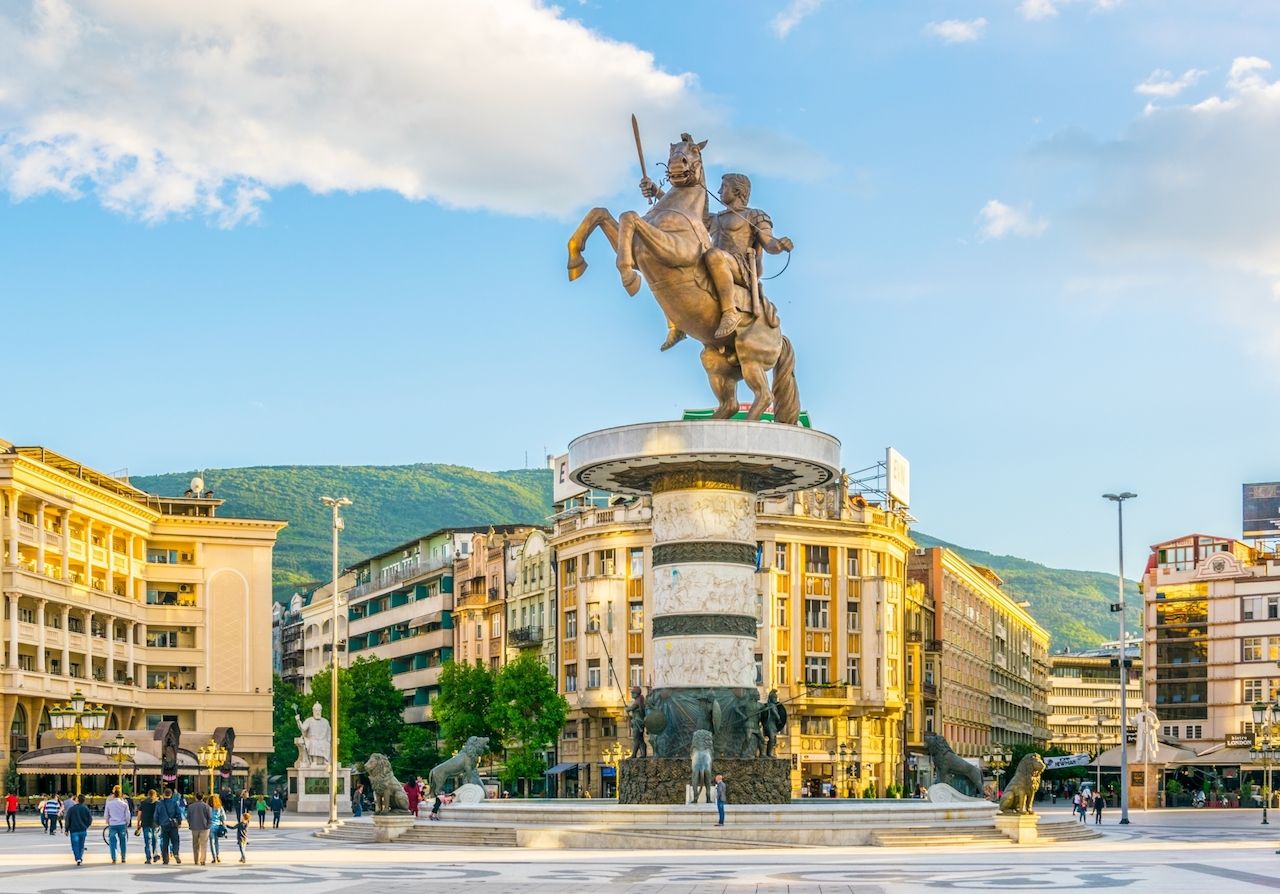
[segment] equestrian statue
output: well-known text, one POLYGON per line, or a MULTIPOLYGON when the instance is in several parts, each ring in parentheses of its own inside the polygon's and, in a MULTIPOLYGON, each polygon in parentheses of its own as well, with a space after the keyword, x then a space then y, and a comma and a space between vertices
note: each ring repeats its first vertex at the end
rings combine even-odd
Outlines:
POLYGON ((710 215, 702 154, 706 141, 697 142, 687 133, 670 146, 666 175, 671 188, 664 192, 644 172, 644 159, 634 115, 632 122, 642 170, 641 191, 653 204, 646 214, 626 210, 617 219, 603 206, 590 210, 568 241, 568 277, 576 281, 588 267, 582 253, 590 234, 600 228, 615 250, 617 267, 625 290, 633 296, 638 292, 642 275, 667 318, 668 336, 661 349, 667 350, 688 334, 703 344, 701 360, 718 403, 713 419, 731 419, 739 412, 737 383, 744 379, 755 396, 745 418, 758 421, 772 404, 774 422, 797 424, 800 406, 792 344, 782 332, 776 307, 763 293, 760 283, 762 253, 791 252, 792 240, 773 236, 771 219, 764 212, 747 207, 751 182, 742 174, 726 174, 719 193, 726 210, 710 215))

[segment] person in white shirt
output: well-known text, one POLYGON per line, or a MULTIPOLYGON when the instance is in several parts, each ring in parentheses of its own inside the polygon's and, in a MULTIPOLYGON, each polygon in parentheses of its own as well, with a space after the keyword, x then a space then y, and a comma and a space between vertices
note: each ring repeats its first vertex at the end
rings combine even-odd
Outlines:
POLYGON ((121 795, 121 790, 118 785, 113 787, 111 794, 104 806, 104 819, 108 827, 108 842, 113 864, 117 862, 117 848, 119 851, 119 861, 124 864, 125 860, 128 832, 132 816, 132 811, 128 803, 121 795))

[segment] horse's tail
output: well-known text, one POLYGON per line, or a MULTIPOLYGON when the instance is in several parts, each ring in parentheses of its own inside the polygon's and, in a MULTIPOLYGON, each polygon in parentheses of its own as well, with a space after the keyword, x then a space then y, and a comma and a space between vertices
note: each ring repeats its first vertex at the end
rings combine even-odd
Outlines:
POLYGON ((774 421, 783 424, 798 424, 800 412, 800 402, 795 374, 795 357, 792 345, 787 337, 783 335, 781 352, 773 370, 772 388, 774 395, 774 421))

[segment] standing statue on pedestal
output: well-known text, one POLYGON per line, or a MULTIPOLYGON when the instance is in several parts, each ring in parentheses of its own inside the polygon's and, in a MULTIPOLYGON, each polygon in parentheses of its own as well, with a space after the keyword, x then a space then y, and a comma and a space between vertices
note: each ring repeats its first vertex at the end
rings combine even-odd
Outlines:
POLYGON ((632 700, 628 705, 626 709, 629 719, 629 725, 632 737, 632 745, 631 750, 633 758, 644 758, 648 756, 648 751, 644 736, 645 728, 646 702, 639 686, 632 686, 631 691, 632 700))
POLYGON ((776 757, 777 740, 781 732, 786 729, 787 719, 787 714, 785 706, 778 702, 777 689, 771 689, 767 696, 767 700, 760 713, 760 724, 763 730, 765 742, 765 756, 771 758, 776 757))
POLYGON ((580 277, 588 265, 582 253, 590 234, 600 227, 616 251, 616 265, 627 293, 636 295, 643 275, 666 317, 671 331, 663 349, 673 346, 687 332, 703 344, 701 360, 718 403, 713 419, 732 419, 738 412, 737 382, 744 379, 755 396, 746 418, 758 421, 772 404, 775 422, 797 424, 800 407, 793 348, 781 330, 776 306, 759 291, 759 250, 774 252, 790 250, 790 239, 774 239, 767 215, 745 207, 750 185, 744 176, 727 177, 721 192, 730 208, 714 219, 709 215, 702 156, 706 141, 697 142, 687 133, 670 146, 667 169, 671 189, 663 194, 646 175, 637 126, 632 118, 642 170, 641 190, 657 201, 643 217, 635 211, 624 211, 616 220, 605 207, 590 210, 568 241, 568 274, 571 281, 580 277))
POLYGON ((329 721, 323 717, 319 702, 313 704, 311 716, 304 721, 295 710, 295 720, 299 726, 301 734, 294 742, 300 747, 296 766, 300 769, 307 768, 325 768, 329 767, 332 731, 329 721))

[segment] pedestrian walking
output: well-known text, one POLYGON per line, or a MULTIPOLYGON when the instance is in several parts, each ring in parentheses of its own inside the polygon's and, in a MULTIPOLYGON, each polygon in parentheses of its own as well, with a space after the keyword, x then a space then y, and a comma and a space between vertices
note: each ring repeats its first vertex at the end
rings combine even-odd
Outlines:
POLYGON ((196 793, 194 802, 189 805, 187 813, 187 821, 191 836, 193 859, 195 865, 206 865, 208 845, 212 820, 212 808, 205 802, 203 793, 196 793))
POLYGON ((132 813, 128 804, 121 795, 120 786, 113 787, 109 797, 104 806, 103 812, 108 832, 108 842, 112 864, 117 863, 117 848, 121 864, 125 862, 128 836, 132 813))
POLYGON ((87 832, 93 821, 92 813, 84 803, 85 797, 81 794, 76 796, 73 806, 67 813, 64 821, 70 841, 72 852, 78 866, 82 865, 84 854, 87 832))
POLYGON ((255 804, 259 825, 259 829, 265 829, 265 820, 268 804, 265 795, 257 795, 255 804))
POLYGON ((58 832, 59 819, 62 809, 62 802, 60 796, 50 795, 48 799, 44 802, 43 815, 45 819, 45 827, 49 835, 54 835, 58 832))
POLYGON ((1095 825, 1100 825, 1102 822, 1102 815, 1105 804, 1105 797, 1099 792, 1094 795, 1092 806, 1094 814, 1095 825))
POLYGON ((240 863, 246 863, 246 849, 248 841, 248 835, 250 820, 250 814, 244 811, 235 827, 237 844, 240 854, 240 863))
POLYGON ((273 829, 278 829, 280 825, 282 811, 284 806, 284 803, 281 791, 278 789, 274 791, 269 803, 273 816, 273 829))
POLYGON ((212 860, 215 864, 220 862, 220 840, 227 835, 227 820, 226 813, 219 795, 215 794, 208 799, 211 810, 209 841, 209 845, 212 856, 212 860))
POLYGON ((1073 814, 1074 818, 1082 822, 1083 822, 1081 809, 1082 795, 1077 791, 1073 796, 1072 802, 1073 804, 1073 814))
POLYGON ((418 810, 420 798, 420 792, 416 782, 412 781, 403 785, 404 790, 407 798, 409 812, 416 818, 418 815, 418 810))
POLYGON ((149 864, 159 861, 160 854, 158 846, 157 831, 155 816, 158 797, 156 790, 151 789, 138 805, 136 830, 141 836, 144 848, 145 863, 149 864))
POLYGON ((361 817, 363 812, 364 787, 362 783, 358 783, 355 789, 352 800, 352 812, 354 817, 361 817))
POLYGON ((5 803, 6 826, 8 832, 12 832, 16 830, 16 819, 18 808, 18 799, 17 794, 11 791, 6 794, 5 803))
POLYGON ((158 832, 162 862, 167 865, 171 857, 176 864, 180 864, 180 827, 183 821, 183 811, 179 793, 166 786, 164 798, 157 802, 154 816, 158 832))
POLYGON ((723 826, 725 822, 726 785, 721 774, 715 775, 715 797, 718 816, 717 826, 723 826))

